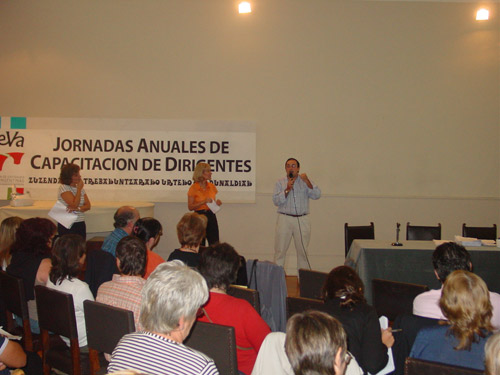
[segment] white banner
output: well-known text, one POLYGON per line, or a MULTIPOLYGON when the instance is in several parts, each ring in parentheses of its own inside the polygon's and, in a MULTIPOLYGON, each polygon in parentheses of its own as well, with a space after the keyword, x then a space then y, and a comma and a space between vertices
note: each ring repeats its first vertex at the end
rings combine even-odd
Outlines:
POLYGON ((34 199, 55 200, 59 183, 58 178, 61 166, 68 163, 74 163, 80 166, 85 188, 91 200, 174 202, 185 202, 196 163, 203 161, 211 165, 213 182, 219 190, 218 198, 227 202, 255 202, 255 153, 256 147, 255 126, 246 122, 221 122, 153 120, 71 119, 24 118, 25 129, 20 118, 0 118, 0 184, 2 188, 2 199, 6 199, 8 188, 14 185, 29 191, 34 199))

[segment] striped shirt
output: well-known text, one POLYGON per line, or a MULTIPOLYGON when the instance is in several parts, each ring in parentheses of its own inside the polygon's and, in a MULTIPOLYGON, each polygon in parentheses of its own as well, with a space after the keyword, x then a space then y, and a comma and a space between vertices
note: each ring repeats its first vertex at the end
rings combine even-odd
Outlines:
MULTIPOLYGON (((78 188, 68 185, 61 184, 58 193, 58 201, 66 206, 68 206, 68 205, 64 200, 61 195, 66 192, 71 192, 75 197, 78 188)), ((76 215, 77 213, 77 218, 76 222, 81 222, 85 221, 85 217, 83 212, 79 211, 75 211, 76 215)), ((78 205, 79 206, 81 206, 85 204, 84 195, 86 194, 84 189, 82 189, 81 192, 80 201, 78 205)))
POLYGON ((113 352, 108 370, 109 373, 124 370, 136 370, 143 373, 159 375, 218 375, 219 373, 213 361, 202 353, 181 344, 150 332, 137 332, 126 335, 122 338, 113 352))

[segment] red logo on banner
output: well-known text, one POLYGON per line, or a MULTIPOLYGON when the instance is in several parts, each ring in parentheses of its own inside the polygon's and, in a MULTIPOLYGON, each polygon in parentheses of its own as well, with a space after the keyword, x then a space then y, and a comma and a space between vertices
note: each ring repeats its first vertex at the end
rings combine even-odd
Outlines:
POLYGON ((5 161, 10 157, 14 159, 14 163, 15 165, 19 165, 21 162, 22 158, 24 155, 24 153, 16 152, 7 153, 8 156, 1 154, 0 155, 0 171, 2 171, 5 161))

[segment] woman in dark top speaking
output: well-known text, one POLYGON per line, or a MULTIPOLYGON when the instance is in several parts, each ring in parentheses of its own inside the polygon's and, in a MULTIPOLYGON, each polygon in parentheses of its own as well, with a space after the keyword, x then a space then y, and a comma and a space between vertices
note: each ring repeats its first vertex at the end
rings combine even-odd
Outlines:
POLYGON ((341 322, 347 334, 348 342, 348 349, 353 355, 364 372, 374 374, 378 372, 386 366, 388 360, 387 349, 394 344, 394 340, 391 329, 381 330, 379 321, 375 309, 366 303, 364 296, 364 286, 362 281, 352 268, 345 266, 339 266, 330 272, 323 287, 326 311, 341 322))

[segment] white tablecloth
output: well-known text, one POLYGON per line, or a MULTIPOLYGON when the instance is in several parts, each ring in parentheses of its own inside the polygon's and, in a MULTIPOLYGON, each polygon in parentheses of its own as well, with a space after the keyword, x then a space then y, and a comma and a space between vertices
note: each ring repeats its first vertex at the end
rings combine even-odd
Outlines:
MULTIPOLYGON (((98 202, 92 201, 92 205, 91 210, 85 213, 85 220, 87 228, 87 233, 95 233, 108 232, 114 230, 113 223, 113 217, 116 210, 123 205, 128 205, 136 207, 140 213, 140 217, 154 217, 154 203, 146 202, 120 202, 102 201, 98 202)), ((35 201, 34 206, 20 207, 14 207, 8 206, 0 207, 0 221, 11 216, 18 216, 24 219, 36 217, 41 217, 51 219, 48 215, 48 213, 55 203, 55 201, 35 201)))

